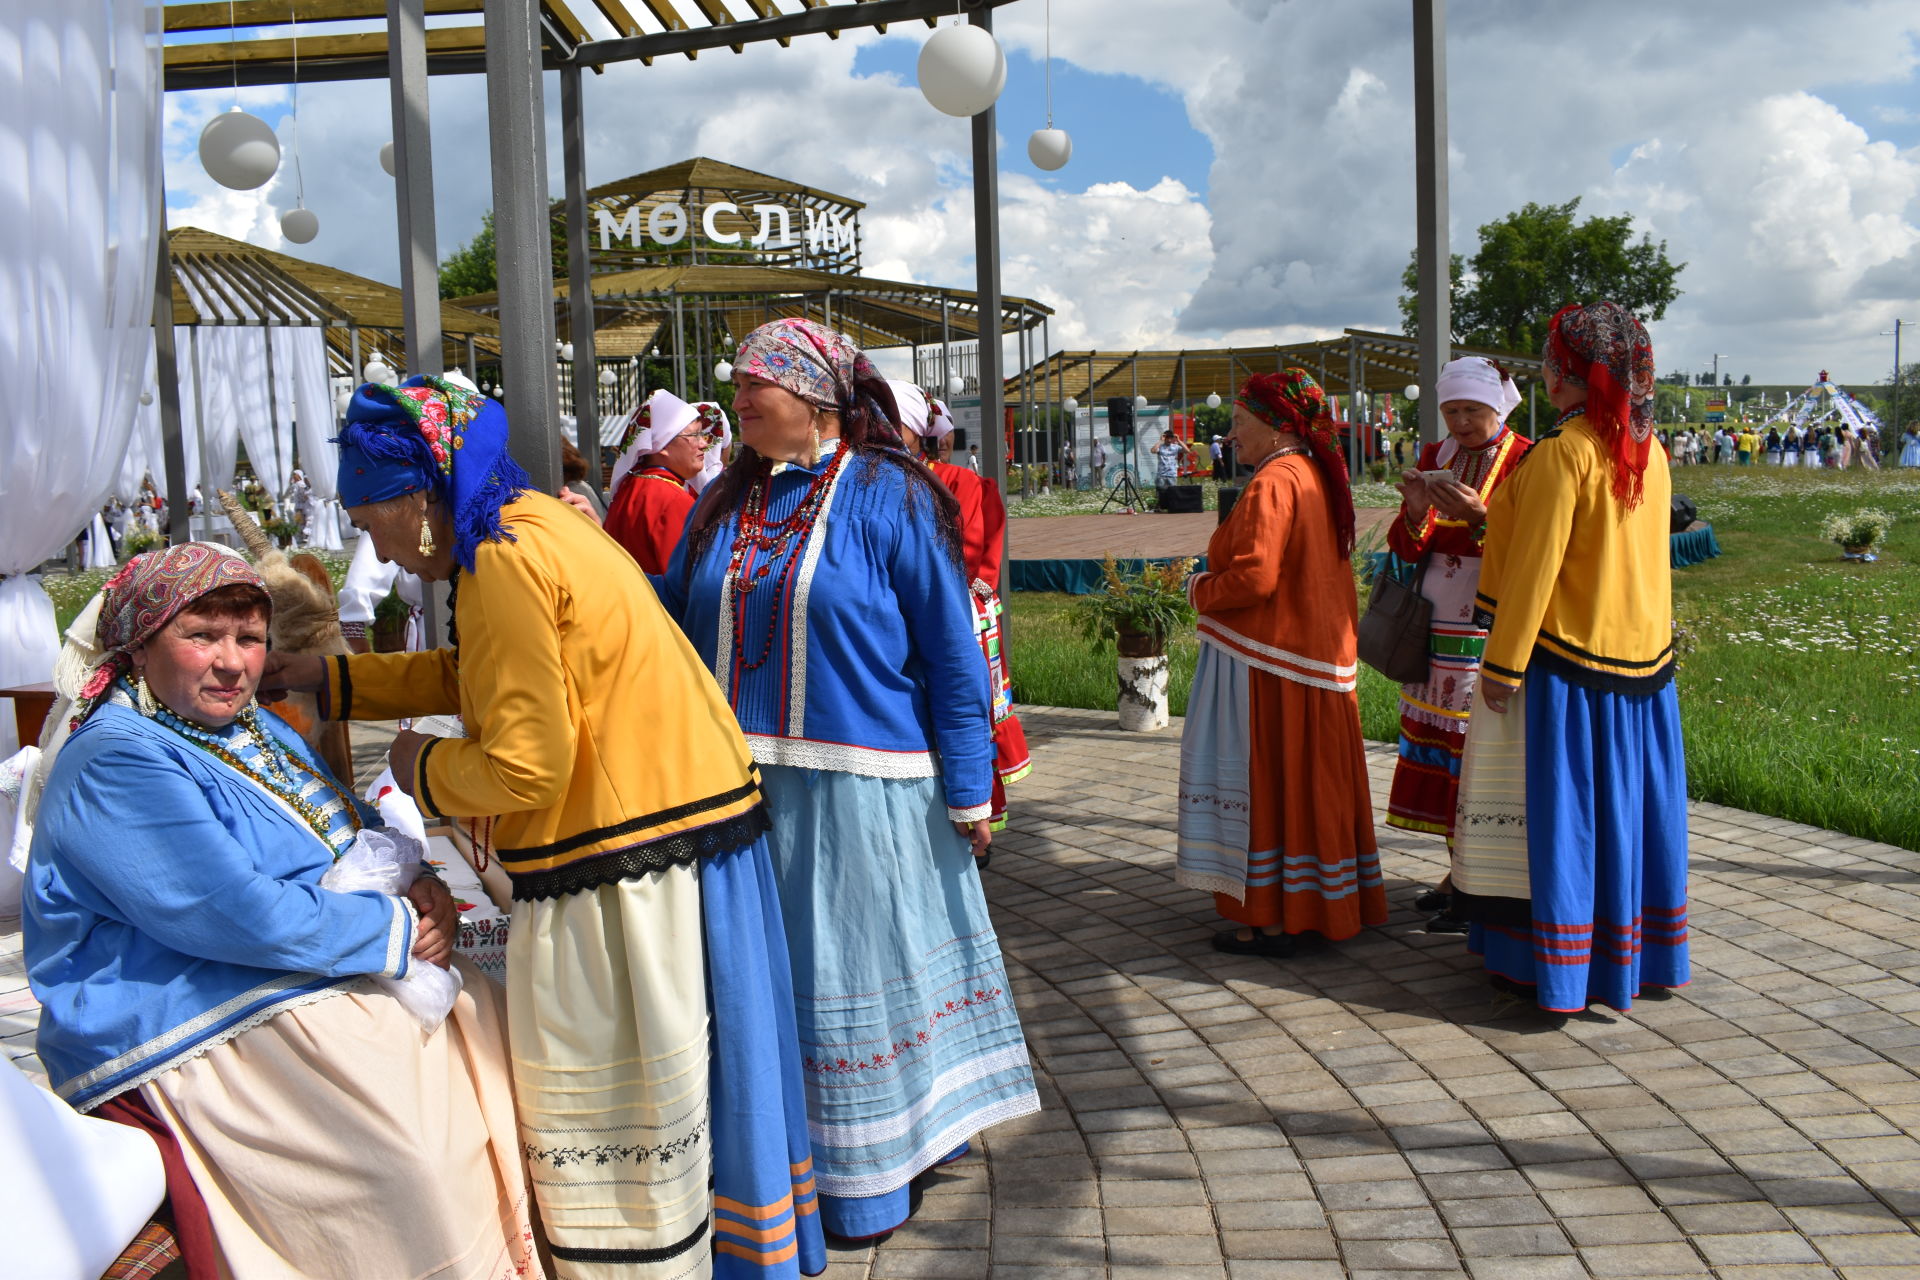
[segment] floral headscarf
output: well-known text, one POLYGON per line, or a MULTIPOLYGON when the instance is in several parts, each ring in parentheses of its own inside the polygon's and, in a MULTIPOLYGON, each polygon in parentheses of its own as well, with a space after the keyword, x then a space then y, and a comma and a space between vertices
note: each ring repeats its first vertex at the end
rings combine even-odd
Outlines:
POLYGON ((263 579, 239 553, 212 543, 194 542, 146 552, 134 557, 106 582, 100 598, 95 647, 104 656, 82 685, 72 723, 76 728, 102 704, 114 683, 131 671, 130 650, 150 639, 183 610, 211 592, 232 585, 248 585, 260 591, 262 607, 271 617, 271 602, 263 579))
POLYGON ((1324 391, 1304 369, 1289 366, 1278 373, 1253 375, 1243 385, 1235 401, 1268 426, 1303 437, 1326 488, 1337 541, 1343 556, 1351 554, 1355 539, 1355 512, 1347 468, 1334 439, 1332 419, 1326 412, 1324 391))
POLYGON ((532 485, 529 477, 507 452, 508 426, 504 409, 494 400, 457 383, 438 377, 413 377, 397 386, 367 383, 354 394, 339 438, 338 490, 344 506, 364 505, 423 491, 444 506, 453 526, 455 559, 465 570, 473 571, 475 551, 482 541, 513 540, 500 511, 532 485))
POLYGON ((1585 410, 1589 422, 1607 445, 1613 457, 1612 492, 1629 510, 1638 505, 1642 496, 1644 473, 1650 456, 1655 402, 1655 369, 1649 335, 1643 323, 1628 309, 1609 300, 1583 306, 1578 304, 1563 308, 1551 321, 1542 360, 1562 375, 1576 379, 1589 390, 1585 410))
POLYGON ((734 364, 734 375, 748 374, 779 385, 825 411, 836 412, 852 402, 856 378, 878 378, 877 370, 849 337, 807 319, 781 319, 758 327, 741 343, 734 364))

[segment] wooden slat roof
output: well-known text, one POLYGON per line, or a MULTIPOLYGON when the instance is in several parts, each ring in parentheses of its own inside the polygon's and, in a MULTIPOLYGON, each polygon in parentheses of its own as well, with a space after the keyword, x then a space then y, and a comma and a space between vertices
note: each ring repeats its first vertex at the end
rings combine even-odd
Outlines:
POLYGON ((586 196, 590 203, 642 197, 658 193, 698 189, 747 191, 770 194, 793 194, 825 200, 856 211, 866 207, 864 202, 774 176, 703 157, 694 158, 590 188, 586 196))

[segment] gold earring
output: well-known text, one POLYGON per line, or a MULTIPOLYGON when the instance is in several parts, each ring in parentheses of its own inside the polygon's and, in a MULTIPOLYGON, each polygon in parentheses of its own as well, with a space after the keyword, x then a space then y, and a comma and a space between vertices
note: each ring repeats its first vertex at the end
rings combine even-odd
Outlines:
POLYGON ((818 427, 819 416, 816 412, 811 430, 810 455, 809 466, 818 465, 821 449, 821 439, 818 427))
POLYGON ((138 709, 143 716, 150 719, 156 716, 159 709, 157 701, 152 694, 142 672, 137 681, 136 688, 136 699, 138 709))
POLYGON ((420 555, 429 556, 435 553, 435 544, 429 522, 423 516, 418 548, 420 555))

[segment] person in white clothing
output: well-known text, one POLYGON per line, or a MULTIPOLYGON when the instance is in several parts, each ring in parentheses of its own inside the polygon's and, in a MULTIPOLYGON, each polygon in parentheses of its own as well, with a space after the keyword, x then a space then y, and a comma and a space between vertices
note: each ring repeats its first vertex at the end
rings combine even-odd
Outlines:
POLYGON ((409 608, 404 649, 416 652, 427 647, 422 625, 423 591, 421 580, 397 565, 380 559, 370 537, 360 536, 353 558, 338 595, 340 626, 348 645, 356 653, 372 652, 370 630, 378 604, 393 590, 409 608))

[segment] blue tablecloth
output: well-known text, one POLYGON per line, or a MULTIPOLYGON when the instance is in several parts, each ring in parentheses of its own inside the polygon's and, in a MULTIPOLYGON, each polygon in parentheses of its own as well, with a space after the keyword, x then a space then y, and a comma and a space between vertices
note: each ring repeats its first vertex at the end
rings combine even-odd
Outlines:
MULTIPOLYGON (((1051 559, 1047 560, 1015 560, 1008 563, 1005 584, 1007 591, 1055 592, 1076 595, 1090 594, 1101 588, 1103 581, 1103 562, 1098 559, 1051 559)), ((1114 562, 1122 571, 1137 575, 1147 564, 1160 565, 1176 563, 1180 556, 1154 559, 1124 559, 1114 562)), ((1194 572, 1204 571, 1206 565, 1205 557, 1199 557, 1194 572)))
POLYGON ((1696 530, 1672 534, 1670 538, 1671 565, 1674 569, 1705 562, 1722 554, 1711 525, 1705 525, 1696 530))

